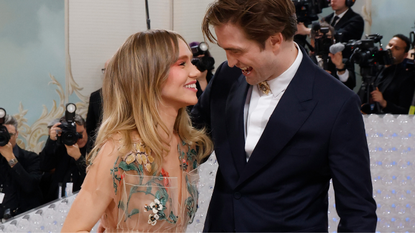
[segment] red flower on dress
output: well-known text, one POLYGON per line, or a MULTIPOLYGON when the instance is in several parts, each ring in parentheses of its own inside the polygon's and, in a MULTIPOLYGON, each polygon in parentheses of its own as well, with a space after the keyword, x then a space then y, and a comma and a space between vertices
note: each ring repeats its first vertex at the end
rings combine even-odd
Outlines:
POLYGON ((163 179, 164 186, 167 187, 169 186, 169 178, 168 180, 169 175, 168 172, 165 171, 164 168, 162 168, 161 173, 162 176, 166 178, 163 179))

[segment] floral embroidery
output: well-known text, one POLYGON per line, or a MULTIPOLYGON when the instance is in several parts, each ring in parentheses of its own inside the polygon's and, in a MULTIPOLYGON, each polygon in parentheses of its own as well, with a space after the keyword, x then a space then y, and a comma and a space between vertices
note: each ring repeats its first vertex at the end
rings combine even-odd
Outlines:
MULTIPOLYGON (((178 218, 170 209, 173 202, 168 192, 169 182, 169 173, 162 168, 160 173, 147 176, 146 173, 151 171, 154 160, 151 149, 141 142, 133 146, 133 150, 125 155, 118 158, 114 164, 114 168, 111 171, 115 192, 117 193, 118 184, 123 180, 128 171, 135 171, 138 176, 137 183, 131 186, 126 193, 127 195, 118 202, 118 208, 124 212, 124 222, 131 218, 132 216, 140 213, 139 209, 135 208, 129 201, 135 198, 133 194, 140 193, 154 197, 153 201, 149 205, 145 203, 143 212, 148 212, 148 224, 154 226, 161 221, 165 221, 172 224, 177 224, 178 218), (151 177, 149 179, 144 177, 151 177)), ((185 174, 185 183, 182 184, 186 186, 189 195, 183 202, 186 214, 190 224, 193 220, 197 207, 197 197, 198 199, 197 186, 189 180, 188 174, 185 174)), ((185 172, 191 169, 197 168, 197 152, 184 142, 182 142, 182 145, 178 144, 179 158, 181 170, 185 172), (180 146, 187 147, 188 151, 182 151, 180 146)))
POLYGON ((150 206, 155 214, 162 210, 163 210, 163 206, 159 200, 157 199, 155 199, 154 202, 151 203, 150 206))
POLYGON ((164 170, 164 168, 162 168, 161 172, 161 176, 164 177, 163 183, 165 187, 168 187, 169 185, 169 180, 168 176, 169 178, 169 173, 164 170))
POLYGON ((148 147, 142 142, 141 141, 138 145, 134 143, 134 150, 130 152, 123 158, 124 162, 128 165, 135 162, 139 165, 143 166, 147 172, 151 172, 152 165, 150 165, 154 162, 154 158, 151 154, 152 150, 148 147))
POLYGON ((159 219, 159 215, 157 214, 153 214, 155 215, 150 214, 149 217, 148 224, 152 225, 153 226, 156 224, 158 219, 159 219))
POLYGON ((187 214, 190 220, 189 219, 189 223, 190 225, 193 221, 198 207, 197 206, 198 193, 196 185, 192 184, 189 180, 187 174, 186 177, 186 183, 187 189, 190 195, 186 200, 185 202, 185 206, 187 211, 187 214))
POLYGON ((181 167, 183 171, 187 171, 188 165, 188 161, 187 161, 184 159, 182 159, 180 166, 181 167))

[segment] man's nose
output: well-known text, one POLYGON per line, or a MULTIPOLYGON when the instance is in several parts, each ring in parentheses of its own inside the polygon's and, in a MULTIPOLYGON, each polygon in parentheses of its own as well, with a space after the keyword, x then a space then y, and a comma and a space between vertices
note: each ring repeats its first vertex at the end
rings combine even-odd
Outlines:
POLYGON ((237 64, 237 59, 233 56, 227 52, 226 54, 228 62, 228 66, 232 68, 233 67, 237 64))

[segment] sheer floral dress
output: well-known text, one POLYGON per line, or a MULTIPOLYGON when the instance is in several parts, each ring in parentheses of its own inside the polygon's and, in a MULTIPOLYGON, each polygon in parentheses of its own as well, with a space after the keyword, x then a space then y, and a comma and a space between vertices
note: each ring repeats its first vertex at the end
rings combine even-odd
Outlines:
POLYGON ((141 143, 134 144, 134 150, 124 155, 120 155, 116 152, 106 154, 99 154, 95 159, 89 170, 82 189, 83 192, 89 192, 97 198, 107 195, 112 200, 101 218, 101 224, 106 228, 106 232, 185 232, 188 224, 192 222, 196 211, 198 202, 197 183, 199 179, 197 167, 196 151, 188 145, 183 142, 178 146, 180 166, 182 177, 169 177, 163 168, 159 174, 149 174, 150 166, 154 159, 151 155, 151 150, 141 143))

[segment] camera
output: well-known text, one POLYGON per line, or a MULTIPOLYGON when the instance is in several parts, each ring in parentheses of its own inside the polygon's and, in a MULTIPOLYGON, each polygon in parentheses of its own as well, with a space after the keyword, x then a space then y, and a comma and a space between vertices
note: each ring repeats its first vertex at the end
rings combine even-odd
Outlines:
POLYGON ((328 63, 329 57, 330 47, 333 43, 333 39, 334 29, 330 27, 328 23, 324 22, 320 23, 315 21, 312 25, 311 32, 312 37, 314 40, 314 49, 312 50, 316 56, 318 56, 322 59, 323 63, 323 67, 321 67, 325 70, 328 70, 328 63), (328 33, 331 32, 331 34, 328 33))
POLYGON ((315 44, 314 51, 316 55, 328 55, 330 46, 333 44, 333 39, 331 38, 333 35, 329 35, 332 36, 330 37, 327 35, 330 30, 329 26, 324 24, 320 24, 319 22, 314 22, 316 23, 313 23, 312 29, 315 35, 316 35, 314 40, 315 44), (321 33, 321 35, 318 34, 321 33))
POLYGON ((347 50, 351 51, 352 55, 351 55, 349 60, 357 64, 361 67, 367 67, 373 65, 391 65, 393 62, 393 57, 391 52, 389 49, 385 50, 382 47, 380 42, 383 36, 376 34, 366 35, 366 39, 358 40, 350 40, 345 46, 347 50), (379 48, 375 46, 375 42, 380 44, 379 48))
POLYGON ((370 94, 372 91, 376 89, 374 82, 379 66, 390 65, 393 63, 393 57, 391 52, 389 49, 383 50, 381 42, 382 36, 378 34, 373 34, 369 35, 366 35, 366 39, 358 40, 351 40, 345 44, 345 50, 351 53, 349 60, 359 65, 360 67, 360 73, 362 77, 362 83, 361 88, 359 92, 359 96, 362 101, 361 111, 366 114, 381 113, 381 109, 378 103, 373 100, 370 94), (379 43, 379 49, 374 43, 379 43))
POLYGON ((308 24, 312 22, 313 21, 318 20, 318 14, 320 14, 321 13, 323 8, 329 7, 329 4, 330 0, 292 0, 295 6, 296 10, 297 21, 299 22, 303 22, 304 24, 308 24))
POLYGON ((64 144, 70 146, 75 144, 78 140, 82 138, 82 134, 81 134, 76 131, 75 114, 76 109, 76 105, 72 103, 68 103, 66 106, 65 117, 59 121, 62 123, 57 127, 60 127, 62 131, 60 136, 58 136, 57 141, 58 144, 64 144))
POLYGON ((193 55, 192 64, 196 66, 197 69, 201 72, 203 72, 207 70, 213 70, 214 68, 214 62, 215 64, 214 58, 210 56, 210 54, 208 50, 208 45, 204 42, 202 42, 198 44, 190 47, 193 55))
POLYGON ((8 143, 10 139, 10 135, 7 129, 4 125, 6 116, 6 111, 5 109, 0 107, 0 146, 4 146, 8 143))

